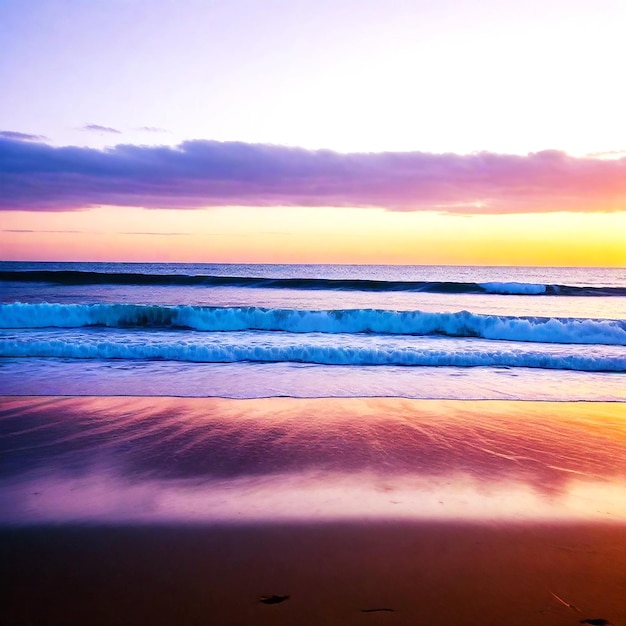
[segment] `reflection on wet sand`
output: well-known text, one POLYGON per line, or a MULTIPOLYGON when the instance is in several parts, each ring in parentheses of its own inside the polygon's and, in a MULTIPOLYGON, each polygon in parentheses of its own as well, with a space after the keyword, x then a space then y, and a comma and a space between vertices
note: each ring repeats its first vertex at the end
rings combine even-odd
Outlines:
POLYGON ((618 403, 569 403, 417 401, 394 399, 241 400, 173 398, 2 398, 0 413, 0 523, 76 522, 177 522, 326 521, 350 519, 476 521, 626 521, 626 406, 618 403))
POLYGON ((399 625, 563 626, 588 623, 626 624, 626 404, 373 400, 250 400, 151 398, 0 398, 0 577, 4 581, 0 623, 77 626, 209 624, 224 626, 358 625, 380 623, 399 625))

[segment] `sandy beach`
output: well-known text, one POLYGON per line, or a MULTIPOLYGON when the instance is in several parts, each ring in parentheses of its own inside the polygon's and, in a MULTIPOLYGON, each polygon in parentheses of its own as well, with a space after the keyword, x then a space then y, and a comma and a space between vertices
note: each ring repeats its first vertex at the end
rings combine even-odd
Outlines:
POLYGON ((0 620, 1 624, 385 624, 565 625, 601 618, 617 626, 626 622, 625 408, 621 403, 478 402, 382 400, 242 400, 161 398, 4 397, 1 404, 0 563, 3 584, 0 620))
POLYGON ((4 624, 227 624, 378 624, 573 625, 584 619, 606 619, 617 625, 626 623, 626 532, 624 527, 599 525, 473 525, 434 523, 346 523, 313 525, 273 525, 198 527, 44 527, 3 530, 1 544, 4 587, 0 622, 4 624), (260 598, 273 595, 290 597, 277 604, 263 604, 260 598))

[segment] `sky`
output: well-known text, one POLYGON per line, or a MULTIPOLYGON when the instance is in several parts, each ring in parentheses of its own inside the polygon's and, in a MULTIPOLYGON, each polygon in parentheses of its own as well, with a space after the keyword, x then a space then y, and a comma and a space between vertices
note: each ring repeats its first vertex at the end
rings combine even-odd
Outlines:
POLYGON ((87 260, 118 261, 371 263, 626 266, 626 95, 621 78, 626 49, 624 0, 463 1, 459 0, 1 0, 0 9, 0 260, 87 260))

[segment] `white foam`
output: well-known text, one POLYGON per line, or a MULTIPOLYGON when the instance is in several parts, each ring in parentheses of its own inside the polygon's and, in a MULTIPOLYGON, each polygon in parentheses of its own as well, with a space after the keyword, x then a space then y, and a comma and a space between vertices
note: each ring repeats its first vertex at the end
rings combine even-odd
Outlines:
POLYGON ((454 339, 430 337, 397 337, 380 335, 310 334, 305 336, 285 333, 263 332, 184 333, 173 331, 94 331, 30 331, 18 334, 0 333, 0 357, 44 357, 90 359, 151 359, 205 363, 264 362, 290 362, 335 365, 378 365, 482 367, 522 367, 587 371, 626 371, 626 350, 620 346, 592 346, 498 342, 475 339, 454 339))
POLYGON ((179 327, 202 331, 228 331, 263 330, 296 333, 367 333, 413 335, 442 335, 456 337, 479 337, 489 339, 527 342, 626 345, 626 321, 583 318, 554 318, 484 315, 467 312, 441 313, 363 309, 320 311, 250 307, 235 307, 159 306, 110 304, 32 304, 15 303, 0 305, 0 328, 44 328, 48 327, 77 328, 86 326, 131 327, 179 327))

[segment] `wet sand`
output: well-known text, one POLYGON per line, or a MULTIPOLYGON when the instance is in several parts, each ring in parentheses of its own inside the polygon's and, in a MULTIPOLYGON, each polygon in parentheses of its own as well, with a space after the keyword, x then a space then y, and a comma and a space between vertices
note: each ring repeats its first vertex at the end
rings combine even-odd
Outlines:
POLYGON ((208 527, 47 527, 4 529, 0 534, 0 566, 3 582, 0 624, 109 625, 113 624, 320 625, 403 624, 509 626, 578 624, 580 620, 604 618, 617 625, 626 623, 626 529, 619 525, 475 525, 436 523, 347 523, 308 525, 235 525, 208 527), (260 603, 261 596, 290 596, 280 604, 260 603), (578 608, 568 608, 551 594, 578 608))
POLYGON ((617 626, 626 624, 626 405, 611 403, 467 402, 384 400, 223 400, 219 399, 3 397, 0 406, 0 625, 211 624, 219 625, 398 624, 509 626, 577 624, 586 619, 604 619, 617 626))

